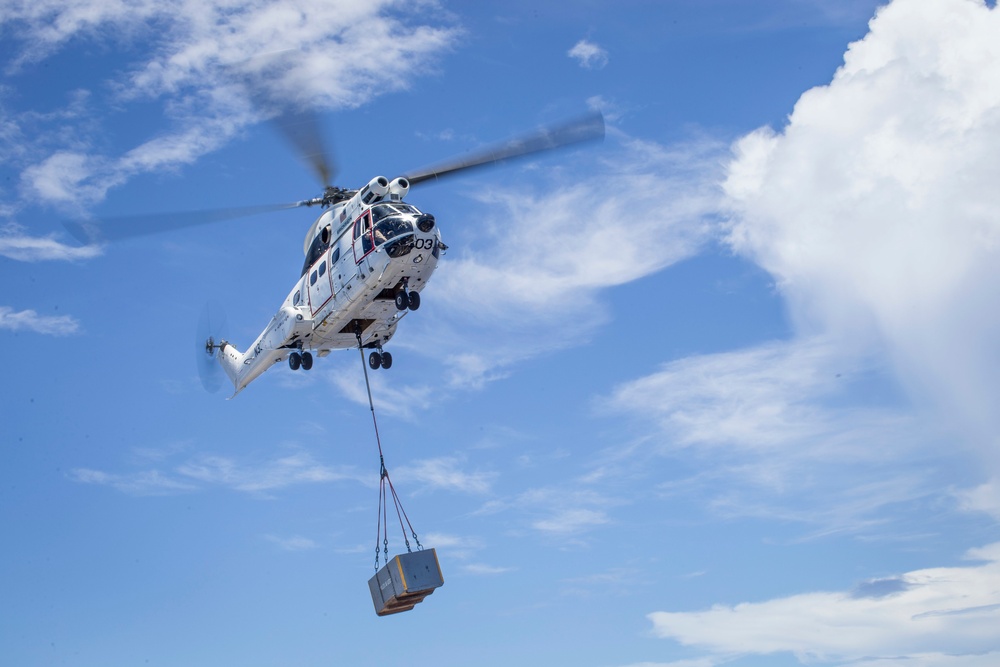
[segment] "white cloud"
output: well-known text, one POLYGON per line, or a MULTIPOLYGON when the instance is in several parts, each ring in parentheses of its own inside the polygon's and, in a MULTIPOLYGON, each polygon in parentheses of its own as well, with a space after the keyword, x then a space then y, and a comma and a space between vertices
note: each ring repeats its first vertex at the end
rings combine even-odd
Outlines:
POLYGON ((101 255, 103 251, 99 245, 72 246, 61 243, 51 236, 37 237, 25 235, 16 230, 10 233, 0 232, 0 255, 15 260, 28 262, 45 261, 72 261, 90 259, 101 255))
POLYGON ((1000 478, 994 477, 987 482, 970 489, 957 492, 957 496, 962 508, 968 511, 985 512, 1000 521, 1000 478))
POLYGON ((196 489, 196 485, 159 472, 155 470, 143 471, 135 473, 122 475, 84 468, 79 468, 72 471, 69 476, 76 481, 87 484, 106 485, 128 494, 141 496, 166 495, 192 491, 196 489))
POLYGON ((764 128, 738 142, 725 185, 732 220, 731 246, 773 273, 800 333, 820 332, 848 345, 881 350, 918 403, 932 406, 948 423, 963 428, 993 475, 1000 473, 996 444, 1000 426, 995 400, 1000 390, 1000 280, 1000 161, 1000 82, 993 74, 1000 59, 1000 13, 975 0, 900 0, 880 9, 864 39, 851 45, 831 83, 804 93, 780 134, 764 128))
POLYGON ((580 39, 567 53, 568 56, 577 60, 581 67, 589 69, 600 69, 606 66, 609 60, 607 51, 598 45, 586 39, 580 39))
POLYGON ((0 330, 4 329, 16 332, 25 331, 48 335, 62 336, 76 334, 80 329, 79 322, 73 317, 68 315, 58 316, 48 316, 40 315, 33 310, 14 311, 11 307, 0 306, 0 330))
POLYGON ((701 612, 655 612, 649 615, 655 635, 704 649, 714 655, 793 653, 800 661, 870 665, 925 665, 929 667, 994 664, 1000 655, 1000 635, 995 631, 1000 625, 1000 543, 969 551, 969 559, 986 562, 976 565, 918 570, 901 575, 892 590, 873 592, 813 592, 759 602, 716 606, 701 612))
MULTIPOLYGON (((411 419, 430 405, 434 390, 430 385, 414 386, 404 386, 388 382, 379 374, 369 372, 369 381, 372 386, 372 400, 378 413, 396 416, 406 419, 411 419)), ((325 376, 345 398, 359 405, 369 407, 369 396, 364 380, 364 376, 356 371, 360 369, 359 365, 367 362, 352 356, 356 349, 347 351, 352 358, 339 361, 336 367, 329 371, 325 376), (342 371, 347 365, 352 365, 348 372, 342 371)))
POLYGON ((107 485, 133 495, 156 495, 196 490, 206 485, 215 485, 250 493, 262 493, 300 484, 326 483, 348 480, 363 481, 348 468, 336 468, 319 463, 308 452, 300 452, 261 462, 245 462, 218 455, 203 455, 165 470, 151 469, 119 474, 83 468, 72 471, 72 478, 83 483, 107 485))
MULTIPOLYGON (((389 0, 366 2, 307 0, 291 5, 280 0, 235 4, 228 0, 109 3, 90 0, 59 2, 44 1, 5 6, 0 19, 14 51, 11 68, 25 68, 52 55, 72 39, 94 40, 123 50, 124 74, 103 88, 114 91, 108 101, 127 114, 135 102, 159 101, 171 129, 119 156, 96 155, 91 148, 107 130, 95 121, 94 112, 57 115, 32 113, 3 122, 8 143, 34 135, 34 150, 13 146, 29 163, 22 178, 26 196, 56 203, 92 204, 102 199, 108 190, 136 175, 190 163, 228 141, 249 124, 259 120, 259 113, 251 109, 239 81, 252 79, 268 91, 261 95, 286 101, 287 107, 329 109, 359 106, 384 93, 405 89, 413 78, 432 70, 436 57, 450 48, 460 32, 434 2, 418 2, 423 23, 414 21, 413 4, 389 0), (40 131, 28 133, 20 121, 28 121, 40 131), (284 53, 279 60, 265 54, 284 53)), ((91 100, 96 110, 106 100, 91 100)), ((78 95, 73 93, 74 106, 79 112, 78 95)))
POLYGON ((309 483, 320 483, 355 479, 354 474, 318 463, 308 453, 299 452, 259 464, 247 464, 238 462, 230 458, 219 456, 204 456, 180 466, 175 471, 180 475, 191 480, 220 485, 247 492, 262 492, 286 487, 294 484, 309 483))
POLYGON ((600 467, 601 474, 643 475, 650 457, 666 456, 699 463, 697 475, 663 480, 658 489, 666 496, 685 494, 710 495, 698 502, 718 515, 766 517, 811 526, 815 535, 877 528, 884 535, 884 514, 902 502, 912 502, 941 493, 941 480, 924 469, 922 462, 937 456, 940 435, 928 421, 917 417, 907 408, 857 394, 872 381, 886 381, 868 359, 846 353, 830 339, 817 338, 770 343, 737 351, 695 356, 664 364, 660 370, 646 377, 622 384, 596 407, 613 415, 624 414, 641 423, 654 423, 657 431, 631 447, 610 449, 600 467))
POLYGON ((547 536, 563 539, 571 537, 578 540, 582 535, 599 526, 613 523, 607 511, 623 502, 589 489, 546 487, 528 490, 508 499, 490 500, 476 514, 491 514, 514 510, 518 515, 518 523, 547 536))
POLYGON ((574 170, 554 169, 539 177, 539 187, 523 186, 508 190, 492 190, 482 195, 482 223, 475 236, 443 261, 430 289, 428 306, 442 309, 433 320, 421 317, 410 328, 411 347, 439 357, 449 367, 452 387, 474 386, 505 376, 510 366, 548 350, 581 342, 605 319, 600 291, 637 280, 697 253, 713 231, 712 215, 718 208, 722 147, 713 141, 696 141, 671 148, 627 138, 609 129, 622 143, 612 147, 586 149, 588 175, 582 176, 574 170), (559 336, 539 336, 539 331, 559 331, 559 336))
POLYGON ((302 551, 314 549, 318 546, 314 540, 300 536, 295 536, 284 538, 272 535, 265 535, 264 538, 277 546, 281 549, 287 551, 302 551))
POLYGON ((441 457, 414 462, 389 472, 399 479, 418 484, 423 489, 442 489, 474 494, 483 494, 489 492, 492 480, 496 477, 496 473, 484 472, 467 472, 460 469, 461 460, 454 457, 441 457))
POLYGON ((566 507, 559 509, 550 516, 533 522, 532 527, 541 532, 558 535, 578 533, 592 527, 608 523, 609 519, 605 511, 586 508, 576 508, 566 507))
POLYGON ((470 563, 462 566, 462 573, 477 575, 494 576, 507 573, 515 570, 515 568, 508 567, 494 566, 481 563, 470 563))

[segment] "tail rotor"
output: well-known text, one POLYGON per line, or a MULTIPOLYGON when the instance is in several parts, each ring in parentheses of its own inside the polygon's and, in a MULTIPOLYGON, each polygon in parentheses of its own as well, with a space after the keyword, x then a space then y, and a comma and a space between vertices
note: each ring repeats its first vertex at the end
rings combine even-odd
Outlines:
POLYGON ((219 351, 225 343, 224 337, 227 321, 224 309, 218 301, 212 300, 206 303, 199 321, 195 341, 195 358, 200 380, 205 390, 211 393, 217 392, 223 384, 225 375, 216 357, 219 351))

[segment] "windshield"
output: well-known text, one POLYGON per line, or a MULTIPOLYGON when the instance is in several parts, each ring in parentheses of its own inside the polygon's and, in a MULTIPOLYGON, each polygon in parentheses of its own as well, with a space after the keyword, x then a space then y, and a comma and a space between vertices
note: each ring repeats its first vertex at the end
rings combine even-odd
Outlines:
POLYGON ((372 211, 373 221, 377 222, 382 219, 391 216, 401 214, 419 215, 420 211, 416 207, 403 203, 382 203, 372 207, 372 211))
POLYGON ((393 238, 405 234, 412 233, 414 230, 411 222, 400 217, 387 217, 380 220, 374 229, 374 240, 376 245, 380 245, 393 238))

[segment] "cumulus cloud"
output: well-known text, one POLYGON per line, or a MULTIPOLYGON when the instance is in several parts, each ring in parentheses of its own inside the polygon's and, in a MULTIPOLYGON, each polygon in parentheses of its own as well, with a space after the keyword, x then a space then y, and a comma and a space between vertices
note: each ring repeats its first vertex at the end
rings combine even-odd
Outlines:
POLYGON ((606 66, 608 62, 608 55, 607 51, 598 45, 586 39, 580 39, 567 53, 568 56, 577 60, 581 67, 589 69, 600 69, 606 66))
POLYGON ((76 334, 80 329, 79 322, 73 317, 68 315, 58 316, 50 316, 40 315, 33 310, 14 311, 11 307, 0 306, 0 328, 16 332, 24 331, 47 335, 62 336, 76 334))
POLYGON ((974 565, 925 569, 902 574, 893 588, 873 594, 860 594, 856 591, 807 593, 755 603, 720 605, 698 612, 655 612, 649 615, 655 635, 706 650, 716 656, 793 653, 800 661, 860 665, 919 665, 934 667, 995 664, 1000 657, 1000 638, 995 629, 1000 626, 1000 543, 969 551, 968 558, 982 563, 974 565))
MULTIPOLYGON (((899 377, 918 400, 927 401, 987 450, 995 450, 1000 423, 994 400, 1000 390, 1000 250, 1000 161, 1000 85, 993 73, 1000 58, 1000 13, 975 0, 906 0, 881 7, 864 39, 852 44, 831 83, 802 94, 783 131, 759 130, 738 141, 724 188, 732 217, 731 246, 773 274, 801 333, 819 332, 884 350, 899 377)), ((991 469, 1000 472, 1000 458, 989 454, 991 469)))
POLYGON ((107 129, 75 102, 74 113, 43 116, 33 112, 4 121, 4 137, 39 137, 29 150, 14 145, 25 166, 21 183, 27 196, 55 203, 94 204, 110 189, 138 174, 186 164, 215 149, 260 118, 261 111, 250 108, 243 82, 252 81, 264 98, 285 100, 290 109, 265 109, 265 114, 305 107, 331 109, 361 106, 380 94, 405 89, 413 78, 430 70, 436 57, 450 48, 459 33, 432 2, 421 3, 423 22, 413 21, 412 5, 391 0, 361 3, 340 1, 310 0, 294 4, 271 0, 237 6, 225 0, 110 3, 83 1, 67 2, 14 3, 0 14, 0 26, 7 28, 14 55, 10 69, 26 68, 53 55, 72 39, 85 39, 128 50, 131 61, 104 89, 112 97, 106 101, 127 114, 136 103, 158 102, 172 129, 119 155, 102 155, 93 149, 107 129), (59 141, 46 142, 46 137, 60 137, 59 141), (155 39, 144 39, 155 30, 155 39))
POLYGON ((737 141, 724 185, 731 224, 728 240, 734 250, 771 272, 801 336, 824 335, 845 348, 865 348, 883 357, 916 406, 962 434, 966 450, 973 449, 989 479, 981 486, 959 495, 963 507, 1000 515, 1000 495, 995 492, 1000 473, 1000 414, 994 402, 1000 391, 1000 198, 1000 82, 992 75, 1000 58, 1000 13, 978 0, 898 0, 878 10, 866 37, 850 46, 831 83, 803 93, 783 130, 760 129, 737 141))

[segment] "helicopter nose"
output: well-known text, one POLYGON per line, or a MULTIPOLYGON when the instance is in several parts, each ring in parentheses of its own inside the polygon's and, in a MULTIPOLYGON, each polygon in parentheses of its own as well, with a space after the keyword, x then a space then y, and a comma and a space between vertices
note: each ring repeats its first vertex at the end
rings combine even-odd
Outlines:
POLYGON ((418 217, 416 223, 418 228, 425 233, 429 232, 435 227, 435 218, 433 215, 424 213, 418 217))

